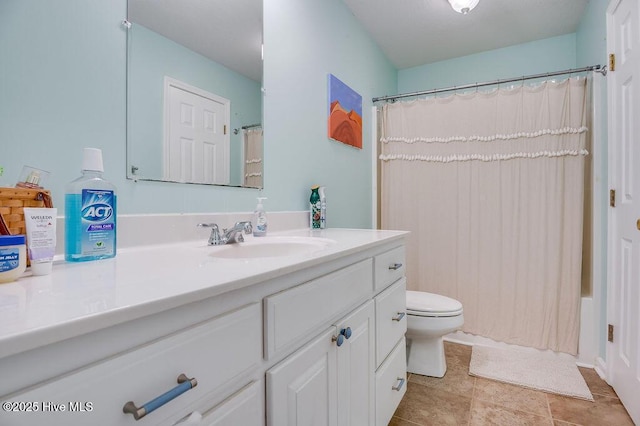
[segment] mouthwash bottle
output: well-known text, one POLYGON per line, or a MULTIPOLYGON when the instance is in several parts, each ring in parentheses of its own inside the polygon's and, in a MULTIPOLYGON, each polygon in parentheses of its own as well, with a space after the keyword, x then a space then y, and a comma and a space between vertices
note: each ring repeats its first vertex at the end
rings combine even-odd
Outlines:
POLYGON ((102 150, 94 148, 85 148, 83 154, 82 175, 67 185, 65 192, 65 260, 75 262, 111 258, 116 255, 116 187, 102 177, 103 171, 102 150))

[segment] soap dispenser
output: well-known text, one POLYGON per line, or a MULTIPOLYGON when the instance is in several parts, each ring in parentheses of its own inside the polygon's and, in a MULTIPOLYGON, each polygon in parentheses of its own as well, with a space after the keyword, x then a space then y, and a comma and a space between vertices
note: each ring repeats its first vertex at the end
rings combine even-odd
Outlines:
POLYGON ((268 199, 265 197, 257 197, 258 203, 255 210, 254 215, 254 221, 255 225, 253 228, 253 237, 262 237, 267 235, 267 216, 263 206, 262 201, 268 199))

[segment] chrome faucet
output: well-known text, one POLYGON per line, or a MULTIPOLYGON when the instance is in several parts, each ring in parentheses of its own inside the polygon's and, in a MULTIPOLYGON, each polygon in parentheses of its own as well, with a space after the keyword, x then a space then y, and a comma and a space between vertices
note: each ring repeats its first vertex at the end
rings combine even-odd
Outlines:
POLYGON ((252 234, 252 225, 250 221, 237 222, 231 229, 223 229, 221 236, 218 225, 214 223, 201 223, 196 226, 200 227, 211 228, 211 233, 208 241, 208 245, 222 245, 230 243, 235 243, 244 242, 244 238, 242 232, 246 234, 252 234))

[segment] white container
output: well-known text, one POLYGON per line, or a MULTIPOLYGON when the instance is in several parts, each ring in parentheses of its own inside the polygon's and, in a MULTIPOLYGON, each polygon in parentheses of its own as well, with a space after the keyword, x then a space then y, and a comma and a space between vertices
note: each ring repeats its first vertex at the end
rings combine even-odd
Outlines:
POLYGON ((24 235, 2 235, 0 238, 0 283, 5 283, 17 280, 24 272, 27 264, 25 237, 24 235))
POLYGON ((258 203, 255 210, 254 215, 254 219, 253 236, 258 237, 267 236, 267 216, 263 206, 262 201, 268 199, 265 197, 258 197, 258 203))
POLYGON ((319 188, 320 204, 321 204, 320 211, 320 228, 325 230, 326 226, 326 197, 325 193, 326 187, 322 186, 319 188))
POLYGON ((51 273, 53 258, 55 254, 56 240, 56 226, 57 208, 24 208, 25 223, 27 232, 28 250, 29 259, 31 263, 31 271, 33 275, 46 275, 51 273))

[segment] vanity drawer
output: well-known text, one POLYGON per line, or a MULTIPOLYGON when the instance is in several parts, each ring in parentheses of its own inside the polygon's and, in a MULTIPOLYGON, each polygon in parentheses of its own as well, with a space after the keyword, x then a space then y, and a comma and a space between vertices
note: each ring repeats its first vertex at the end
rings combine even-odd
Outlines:
POLYGON ((381 293, 375 298, 376 324, 376 367, 381 364, 399 340, 403 337, 406 332, 407 327, 406 306, 406 280, 404 277, 381 293))
MULTIPOLYGON (((264 403, 264 382, 261 380, 252 383, 216 407, 204 414, 198 425, 207 426, 261 426, 265 424, 264 403)), ((177 425, 184 424, 179 422, 177 425)))
POLYGON ((250 381, 249 375, 254 374, 261 362, 261 307, 257 302, 118 356, 109 359, 7 399, 11 401, 36 401, 40 404, 36 413, 0 412, 0 424, 23 425, 43 424, 52 425, 163 425, 172 424, 194 410, 201 410, 218 402, 250 381), (177 386, 177 377, 181 374, 197 379, 197 385, 183 393, 136 421, 132 415, 123 413, 123 406, 129 401, 140 407, 177 386))
POLYGON ((376 256, 374 260, 374 274, 375 279, 374 286, 375 291, 378 292, 405 275, 405 250, 404 246, 401 246, 376 256))
POLYGON ((270 359, 279 353, 283 354, 289 353, 308 341, 322 328, 371 296, 372 280, 372 259, 367 259, 277 294, 265 298, 265 358, 270 359))
POLYGON ((376 373, 376 426, 387 426, 406 391, 406 345, 404 337, 396 346, 390 355, 376 373))

